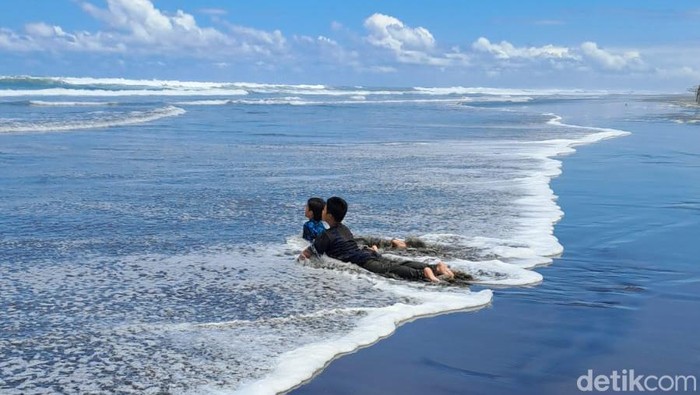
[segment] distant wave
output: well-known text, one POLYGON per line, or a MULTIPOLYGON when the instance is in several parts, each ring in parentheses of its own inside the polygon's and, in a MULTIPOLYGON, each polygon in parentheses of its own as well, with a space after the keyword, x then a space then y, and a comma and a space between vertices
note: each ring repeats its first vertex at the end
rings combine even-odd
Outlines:
POLYGON ((79 102, 65 101, 47 101, 31 100, 25 103, 29 105, 34 106, 59 107, 79 107, 104 106, 117 105, 120 103, 112 102, 95 102, 83 101, 79 102))
POLYGON ((74 78, 55 78, 70 85, 140 87, 144 88, 159 89, 212 90, 238 89, 257 93, 344 96, 349 96, 353 99, 359 99, 368 95, 403 95, 408 94, 433 95, 475 94, 505 96, 540 95, 578 95, 607 94, 607 91, 569 90, 561 89, 509 89, 474 87, 449 87, 445 88, 437 87, 391 88, 370 88, 361 86, 345 87, 335 87, 319 84, 272 84, 241 82, 205 82, 162 80, 131 80, 118 78, 114 79, 74 78))
POLYGON ((610 91, 600 91, 573 89, 574 90, 560 89, 508 89, 498 88, 476 87, 461 87, 449 87, 445 88, 435 87, 413 87, 415 91, 428 95, 485 95, 508 96, 549 96, 553 95, 570 96, 580 96, 601 95, 610 94, 610 91))
POLYGON ((464 98, 440 99, 400 99, 378 100, 370 100, 355 98, 351 98, 351 100, 304 100, 301 98, 270 98, 268 99, 259 99, 255 100, 243 99, 225 99, 205 100, 183 101, 174 103, 175 105, 188 106, 212 106, 235 105, 267 105, 276 106, 285 105, 300 106, 329 105, 384 104, 399 104, 422 103, 452 103, 457 104, 466 100, 464 98))
POLYGON ((464 98, 459 101, 464 104, 493 103, 524 103, 529 102, 533 100, 533 98, 528 96, 513 96, 508 95, 504 96, 488 96, 484 97, 464 98))
POLYGON ((128 89, 118 90, 86 89, 51 88, 47 89, 0 89, 0 97, 37 96, 96 97, 140 96, 233 96, 248 95, 247 91, 239 89, 223 89, 201 90, 160 90, 144 89, 140 90, 128 89))
POLYGON ((325 85, 299 84, 269 84, 242 82, 211 82, 164 80, 153 80, 114 78, 35 77, 27 76, 0 76, 0 97, 21 96, 52 96, 56 95, 75 96, 199 96, 239 96, 249 94, 311 96, 343 96, 356 101, 364 101, 367 97, 412 95, 417 96, 445 96, 468 95, 511 97, 552 95, 571 95, 578 96, 609 93, 605 91, 566 90, 556 89, 508 89, 477 87, 425 87, 403 88, 371 88, 359 86, 347 87, 333 87, 325 85))
POLYGON ((251 100, 241 99, 223 99, 203 100, 199 100, 176 102, 175 105, 192 106, 210 106, 233 105, 241 104, 246 105, 299 105, 322 104, 326 104, 325 102, 305 101, 298 97, 286 97, 282 98, 275 98, 251 100))
POLYGON ((4 122, 0 121, 0 133, 38 132, 43 133, 111 127, 143 123, 154 121, 163 118, 177 116, 187 113, 184 109, 173 106, 168 106, 147 111, 137 111, 108 114, 101 113, 93 118, 89 118, 76 120, 33 122, 4 122))

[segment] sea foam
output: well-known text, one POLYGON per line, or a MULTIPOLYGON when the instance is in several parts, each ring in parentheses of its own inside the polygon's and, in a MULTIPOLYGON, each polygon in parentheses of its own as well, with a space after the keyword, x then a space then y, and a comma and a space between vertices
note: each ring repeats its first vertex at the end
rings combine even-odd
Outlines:
POLYGON ((178 116, 187 112, 183 109, 172 105, 152 110, 144 111, 119 112, 111 113, 103 113, 81 119, 57 121, 40 121, 36 122, 20 121, 4 121, 0 120, 0 133, 14 133, 35 132, 42 133, 59 132, 75 130, 95 129, 137 124, 150 122, 164 118, 178 116))
MULTIPOLYGON (((407 236, 394 233, 408 228, 437 251, 413 253, 411 258, 433 263, 440 258, 457 270, 472 275, 478 287, 534 286, 544 279, 535 269, 564 251, 553 230, 563 214, 549 183, 562 172, 560 156, 573 153, 576 146, 627 134, 618 130, 564 124, 560 116, 518 112, 519 101, 531 102, 543 92, 476 88, 377 89, 295 85, 63 78, 10 81, 29 96, 69 90, 67 96, 122 95, 166 96, 184 94, 184 99, 147 99, 151 110, 126 111, 120 105, 105 111, 66 108, 99 101, 36 100, 33 106, 8 106, 9 110, 65 119, 0 121, 0 132, 47 132, 136 124, 185 113, 184 106, 203 121, 222 120, 215 128, 248 130, 260 122, 252 112, 218 107, 242 105, 291 106, 265 118, 264 126, 274 139, 241 144, 233 134, 210 131, 205 142, 189 136, 183 145, 173 139, 164 153, 158 142, 138 141, 166 166, 150 168, 104 154, 93 175, 60 153, 69 166, 52 166, 58 181, 50 194, 18 203, 17 229, 33 229, 30 220, 48 214, 60 227, 36 230, 27 241, 21 233, 9 242, 18 265, 0 274, 7 319, 0 324, 8 337, 0 340, 4 370, 12 380, 23 380, 21 393, 60 387, 67 392, 212 393, 276 394, 307 381, 334 358, 380 340, 411 319, 451 311, 477 309, 499 300, 490 289, 473 292, 467 285, 435 285, 384 278, 354 265, 324 258, 308 263, 293 260, 306 243, 293 236, 284 243, 238 241, 245 236, 279 241, 281 222, 299 220, 299 184, 319 179, 316 168, 327 170, 313 194, 345 192, 355 197, 348 221, 353 230, 373 230, 386 237, 407 236), (370 114, 356 111, 389 103, 400 116, 372 124, 370 114), (67 203, 56 194, 68 179, 91 185, 75 200, 69 187, 67 203), (85 229, 83 219, 106 225, 104 234, 74 235, 85 229), (307 141, 289 127, 299 122, 319 132, 307 141), (482 100, 500 108, 471 109, 457 104, 482 100), (272 226, 259 216, 261 203, 275 212, 272 226), (18 336, 25 326, 31 326, 36 336, 18 336), (327 154, 332 149, 335 167, 327 167, 327 154), (211 239, 227 241, 211 247, 211 239), (320 144, 315 140, 321 135, 329 139, 320 144), (59 259, 49 253, 55 245, 59 259), (77 253, 62 260, 65 252, 77 253), (124 256, 124 250, 140 252, 124 256), (263 229, 273 227, 272 236, 263 229)), ((28 148, 3 147, 8 162, 28 148)), ((32 180, 48 178, 45 165, 32 180)))

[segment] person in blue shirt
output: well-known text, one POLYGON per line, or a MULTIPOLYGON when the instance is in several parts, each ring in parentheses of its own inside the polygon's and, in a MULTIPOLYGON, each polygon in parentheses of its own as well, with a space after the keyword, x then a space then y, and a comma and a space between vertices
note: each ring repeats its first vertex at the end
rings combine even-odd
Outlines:
POLYGON ((313 243, 315 239, 326 231, 326 229, 322 221, 322 213, 325 206, 325 201, 322 199, 317 197, 313 197, 308 200, 305 209, 305 215, 308 220, 304 225, 302 237, 306 240, 313 243))

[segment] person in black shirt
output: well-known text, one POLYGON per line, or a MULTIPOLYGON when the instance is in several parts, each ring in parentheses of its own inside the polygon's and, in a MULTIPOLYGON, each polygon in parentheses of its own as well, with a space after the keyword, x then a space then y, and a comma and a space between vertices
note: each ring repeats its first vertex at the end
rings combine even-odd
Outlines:
POLYGON ((355 240, 351 230, 341 223, 347 212, 348 205, 346 201, 339 197, 331 197, 326 202, 322 215, 325 222, 329 224, 330 228, 316 238, 312 244, 299 255, 299 260, 310 259, 313 255, 320 256, 324 254, 330 257, 345 262, 350 262, 372 272, 389 277, 401 278, 415 280, 427 280, 433 282, 440 282, 438 276, 449 281, 455 275, 443 261, 435 265, 409 260, 398 261, 381 256, 376 250, 360 248, 355 240))

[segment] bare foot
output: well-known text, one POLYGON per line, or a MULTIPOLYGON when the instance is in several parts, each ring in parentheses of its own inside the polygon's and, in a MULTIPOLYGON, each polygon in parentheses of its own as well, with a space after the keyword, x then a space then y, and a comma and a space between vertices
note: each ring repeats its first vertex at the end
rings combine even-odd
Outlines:
POLYGON ((454 278, 454 274, 447 265, 443 262, 439 262, 437 265, 437 273, 441 275, 445 275, 448 279, 452 279, 454 278))
POLYGON ((431 282, 435 283, 439 283, 440 281, 435 275, 432 270, 428 267, 426 267, 423 272, 426 279, 427 279, 431 282))
POLYGON ((405 241, 400 239, 392 239, 391 242, 393 248, 399 249, 403 249, 407 248, 407 245, 405 241))

